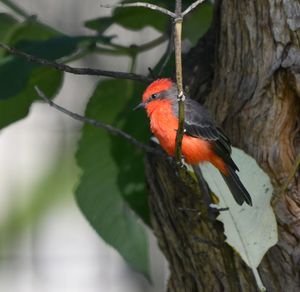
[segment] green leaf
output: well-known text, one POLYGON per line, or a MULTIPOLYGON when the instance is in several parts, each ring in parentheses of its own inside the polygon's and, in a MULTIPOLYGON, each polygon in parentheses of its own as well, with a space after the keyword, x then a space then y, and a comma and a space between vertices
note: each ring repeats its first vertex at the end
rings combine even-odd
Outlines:
POLYGON ((201 5, 194 10, 187 16, 184 18, 183 31, 183 38, 188 38, 191 42, 193 46, 196 45, 197 41, 205 34, 211 25, 213 14, 213 5, 210 3, 206 3, 201 5))
POLYGON ((25 40, 30 41, 38 41, 36 40, 42 41, 62 35, 60 32, 48 26, 33 19, 29 19, 19 24, 10 37, 8 44, 14 46, 19 42, 25 40))
POLYGON ((0 41, 5 41, 6 36, 8 35, 10 31, 18 22, 15 18, 8 14, 4 13, 0 13, 0 41))
POLYGON ((159 31, 164 31, 169 20, 168 16, 157 12, 153 10, 142 8, 117 8, 114 12, 113 18, 114 22, 128 29, 133 30, 139 30, 147 26, 151 26, 159 31))
POLYGON ((31 105, 34 101, 38 99, 37 95, 34 89, 35 84, 49 97, 53 97, 58 91, 61 86, 63 79, 63 74, 55 70, 46 68, 38 67, 40 68, 34 69, 26 85, 20 93, 8 99, 0 99, 0 129, 16 121, 25 117, 28 113, 31 105))
MULTIPOLYGON (((40 66, 22 59, 10 56, 5 58, 0 61, 0 80, 2 80, 0 95, 0 101, 4 99, 12 98, 19 94, 22 94, 22 92, 27 86, 32 73, 34 69, 40 66)), ((20 49, 26 51, 34 55, 40 56, 52 60, 63 56, 71 52, 75 48, 73 44, 69 44, 69 46, 65 46, 57 47, 53 44, 63 42, 55 42, 51 40, 50 42, 23 43, 23 47, 22 45, 20 49)), ((50 68, 45 70, 51 70, 50 68)), ((56 75, 62 75, 57 73, 56 75)))
MULTIPOLYGON (((132 7, 122 8, 115 8, 111 17, 101 17, 89 20, 84 23, 86 27, 97 31, 101 33, 103 32, 113 24, 117 24, 126 28, 130 30, 139 30, 145 28, 146 26, 150 26, 160 31, 165 31, 167 25, 170 21, 168 16, 156 11, 144 8, 138 7, 132 7)), ((147 1, 155 4, 164 7, 168 4, 169 7, 171 3, 174 5, 172 0, 167 1, 147 1), (165 2, 170 2, 166 4, 165 2)), ((122 1, 122 3, 127 3, 133 1, 122 1)))
MULTIPOLYGON (((0 101, 0 128, 8 125, 26 116, 32 103, 38 98, 33 88, 37 84, 50 97, 57 93, 62 83, 63 77, 63 73, 46 67, 42 69, 40 65, 12 56, 7 56, 0 59, 0 78, 1 82, 0 101)), ((102 37, 70 37, 64 36, 44 25, 36 23, 32 21, 28 21, 23 25, 14 30, 14 34, 10 35, 10 44, 14 44, 17 48, 33 55, 51 60, 54 60, 71 54, 83 43, 88 42, 102 40, 102 37)), ((103 38, 104 42, 108 38, 103 38)))
MULTIPOLYGON (((128 202, 130 206, 144 222, 150 225, 148 198, 145 188, 144 167, 143 158, 140 151, 138 151, 130 144, 119 138, 112 137, 115 143, 112 143, 112 154, 115 161, 119 168, 119 172, 117 180, 120 192, 124 199, 128 202)), ((131 96, 135 98, 130 100, 124 107, 123 111, 116 117, 114 124, 140 141, 149 141, 149 137, 148 122, 145 113, 142 111, 137 111, 133 112, 132 109, 139 103, 144 88, 139 84, 134 84, 134 87, 132 84, 132 92, 131 96)))
MULTIPOLYGON (((132 267, 149 277, 148 248, 147 236, 143 227, 134 213, 124 199, 123 194, 125 193, 127 197, 131 197, 131 193, 142 193, 141 180, 141 175, 136 173, 137 178, 132 178, 132 173, 141 169, 135 166, 133 172, 131 163, 142 163, 142 155, 136 153, 134 148, 127 145, 126 141, 117 138, 100 129, 87 125, 83 129, 76 157, 78 165, 83 170, 79 185, 76 191, 76 196, 79 207, 87 219, 97 232, 105 241, 116 249, 132 267), (128 189, 119 189, 124 187, 128 189)), ((131 81, 122 81, 109 80, 100 83, 96 89, 88 104, 85 116, 113 124, 120 118, 118 124, 126 128, 125 115, 124 109, 127 109, 128 116, 132 114, 131 109, 127 108, 130 98, 141 89, 136 89, 131 81)))
MULTIPOLYGON (((111 17, 101 17, 89 20, 85 22, 85 26, 90 29, 95 30, 102 33, 114 24, 118 24, 130 30, 141 30, 147 26, 151 26, 161 32, 164 32, 170 20, 169 16, 156 11, 140 7, 115 8, 111 17)), ((193 44, 205 33, 211 24, 212 16, 212 4, 209 2, 201 5, 190 13, 185 19, 183 27, 183 35, 190 39, 193 44)), ((146 1, 148 2, 168 9, 174 12, 175 4, 174 0, 160 1, 162 0, 157 0, 155 1, 146 1)), ((184 9, 194 2, 195 1, 190 0, 184 1, 183 5, 184 9)), ((122 3, 127 3, 133 1, 122 1, 122 3)))
MULTIPOLYGON (((65 36, 42 24, 32 21, 28 21, 23 25, 16 29, 13 35, 10 37, 9 44, 14 46, 18 49, 32 55, 50 60, 55 60, 72 54, 77 50, 79 46, 87 45, 92 42, 101 42, 108 43, 110 38, 101 36, 91 37, 84 36, 72 37, 65 36)), ((17 57, 10 56, 0 61, 0 80, 4 81, 0 93, 0 99, 6 99, 14 96, 24 89, 29 79, 33 69, 38 67, 39 65, 17 57)))
MULTIPOLYGON (((1 13, 0 14, 0 41, 6 43, 7 43, 10 35, 15 28, 17 25, 18 27, 18 21, 10 15, 9 14, 1 13)), ((5 50, 1 49, 0 50, 0 59, 1 61, 1 57, 5 54, 5 50)))
MULTIPOLYGON (((37 95, 33 88, 36 85, 42 88, 49 97, 51 97, 56 94, 62 83, 63 77, 63 73, 47 68, 41 68, 34 64, 13 56, 7 56, 3 58, 0 58, 0 78, 1 82, 0 101, 0 129, 26 116, 33 101, 37 99, 37 95)), ((55 32, 43 25, 28 21, 23 24, 16 24, 16 25, 7 39, 8 43, 13 43, 16 41, 27 40, 28 38, 38 40, 51 37, 56 34, 55 32)))
POLYGON ((85 27, 89 28, 90 29, 95 30, 100 33, 102 33, 113 24, 114 21, 112 17, 101 17, 93 19, 84 22, 85 27))

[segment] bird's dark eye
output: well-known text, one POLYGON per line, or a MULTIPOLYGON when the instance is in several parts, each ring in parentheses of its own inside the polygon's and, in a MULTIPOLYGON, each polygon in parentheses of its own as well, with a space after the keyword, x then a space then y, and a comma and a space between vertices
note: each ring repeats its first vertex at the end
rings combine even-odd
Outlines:
POLYGON ((156 99, 158 96, 158 94, 152 94, 151 97, 151 99, 156 99))

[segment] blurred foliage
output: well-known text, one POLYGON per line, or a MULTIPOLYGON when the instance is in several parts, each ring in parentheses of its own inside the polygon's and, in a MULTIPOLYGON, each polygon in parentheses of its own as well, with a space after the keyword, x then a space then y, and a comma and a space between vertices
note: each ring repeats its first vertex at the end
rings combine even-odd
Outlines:
MULTIPOLYGON (((126 141, 91 126, 84 126, 76 157, 82 172, 76 192, 78 206, 92 226, 107 243, 116 248, 129 264, 149 278, 148 248, 147 237, 140 217, 146 225, 150 225, 147 193, 145 189, 142 153, 136 149, 126 141)), ((83 24, 89 28, 92 36, 68 36, 40 22, 9 1, 0 0, 18 15, 18 19, 8 14, 0 13, 0 41, 12 45, 25 52, 51 60, 62 61, 66 63, 92 53, 133 56, 139 53, 132 54, 132 47, 114 43, 113 37, 107 36, 107 30, 115 24, 138 33, 147 26, 153 27, 162 35, 169 36, 172 22, 163 14, 142 8, 118 8, 113 10, 111 17, 103 17, 88 20, 83 24)), ((4 50, 0 50, 0 78, 1 82, 0 99, 0 129, 25 117, 28 113, 31 105, 38 97, 34 90, 36 85, 50 98, 54 97, 59 91, 63 83, 63 73, 50 68, 38 65, 8 54, 4 50)), ((145 114, 131 111, 132 107, 138 103, 144 86, 131 81, 113 80, 109 81, 100 81, 87 106, 86 116, 112 124, 131 134, 138 139, 147 143, 149 135, 145 114)), ((206 31, 210 25, 212 14, 211 3, 201 5, 185 18, 183 34, 193 45, 206 31)), ((152 64, 156 73, 161 72, 163 76, 171 76, 174 69, 173 53, 164 68, 162 67, 170 51, 162 52, 158 64, 152 64)), ((171 0, 150 2, 174 10, 175 1, 171 0)), ((48 206, 38 200, 33 205, 33 216, 48 206)), ((18 226, 22 219, 28 215, 28 209, 15 216, 12 225, 18 226)), ((183 1, 184 9, 195 1, 183 1)), ((55 185, 56 181, 49 177, 49 183, 55 185)), ((146 48, 150 49, 160 44, 156 43, 146 48)), ((45 195, 49 193, 45 189, 45 195)))
MULTIPOLYGON (((10 195, 11 196, 10 203, 11 207, 7 215, 4 220, 0 222, 0 254, 9 247, 10 243, 11 242, 18 239, 20 234, 30 227, 34 227, 40 222, 42 217, 46 214, 49 209, 66 199, 72 191, 72 189, 78 175, 78 169, 75 164, 72 156, 65 149, 58 154, 58 159, 53 162, 46 173, 40 177, 38 181, 34 185, 31 192, 22 194, 29 199, 21 201, 19 194, 16 194, 17 190, 13 190, 10 195)), ((65 148, 62 145, 61 149, 65 148)))

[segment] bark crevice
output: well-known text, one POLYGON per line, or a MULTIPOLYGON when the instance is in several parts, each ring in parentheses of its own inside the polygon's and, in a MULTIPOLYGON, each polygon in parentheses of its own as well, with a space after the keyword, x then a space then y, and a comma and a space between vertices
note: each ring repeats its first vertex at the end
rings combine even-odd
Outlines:
MULTIPOLYGON (((300 2, 296 0, 224 0, 216 1, 213 27, 184 60, 184 69, 185 83, 189 89, 190 95, 210 109, 219 125, 223 127, 235 146, 242 149, 253 157, 270 177, 275 190, 275 195, 272 203, 278 223, 279 243, 268 251, 259 268, 264 283, 269 291, 300 291, 300 176, 298 171, 284 194, 281 189, 290 173, 300 148, 300 2)), ((199 210, 205 201, 197 188, 192 188, 177 177, 165 162, 150 155, 146 162, 146 173, 151 195, 152 222, 161 247, 170 263, 171 275, 168 291, 256 291, 257 288, 251 272, 235 253, 224 243, 223 228, 221 224, 194 218, 196 214, 178 211, 178 206, 199 210), (214 245, 195 240, 195 238, 205 239, 223 247, 219 250, 214 245)))

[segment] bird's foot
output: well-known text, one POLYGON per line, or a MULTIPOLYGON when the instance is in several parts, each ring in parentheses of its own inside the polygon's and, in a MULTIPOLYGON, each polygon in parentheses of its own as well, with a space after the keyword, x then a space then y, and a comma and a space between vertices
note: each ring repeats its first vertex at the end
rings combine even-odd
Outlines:
POLYGON ((212 211, 216 213, 220 212, 229 211, 229 207, 219 208, 218 205, 214 204, 210 204, 209 206, 211 210, 212 211))

